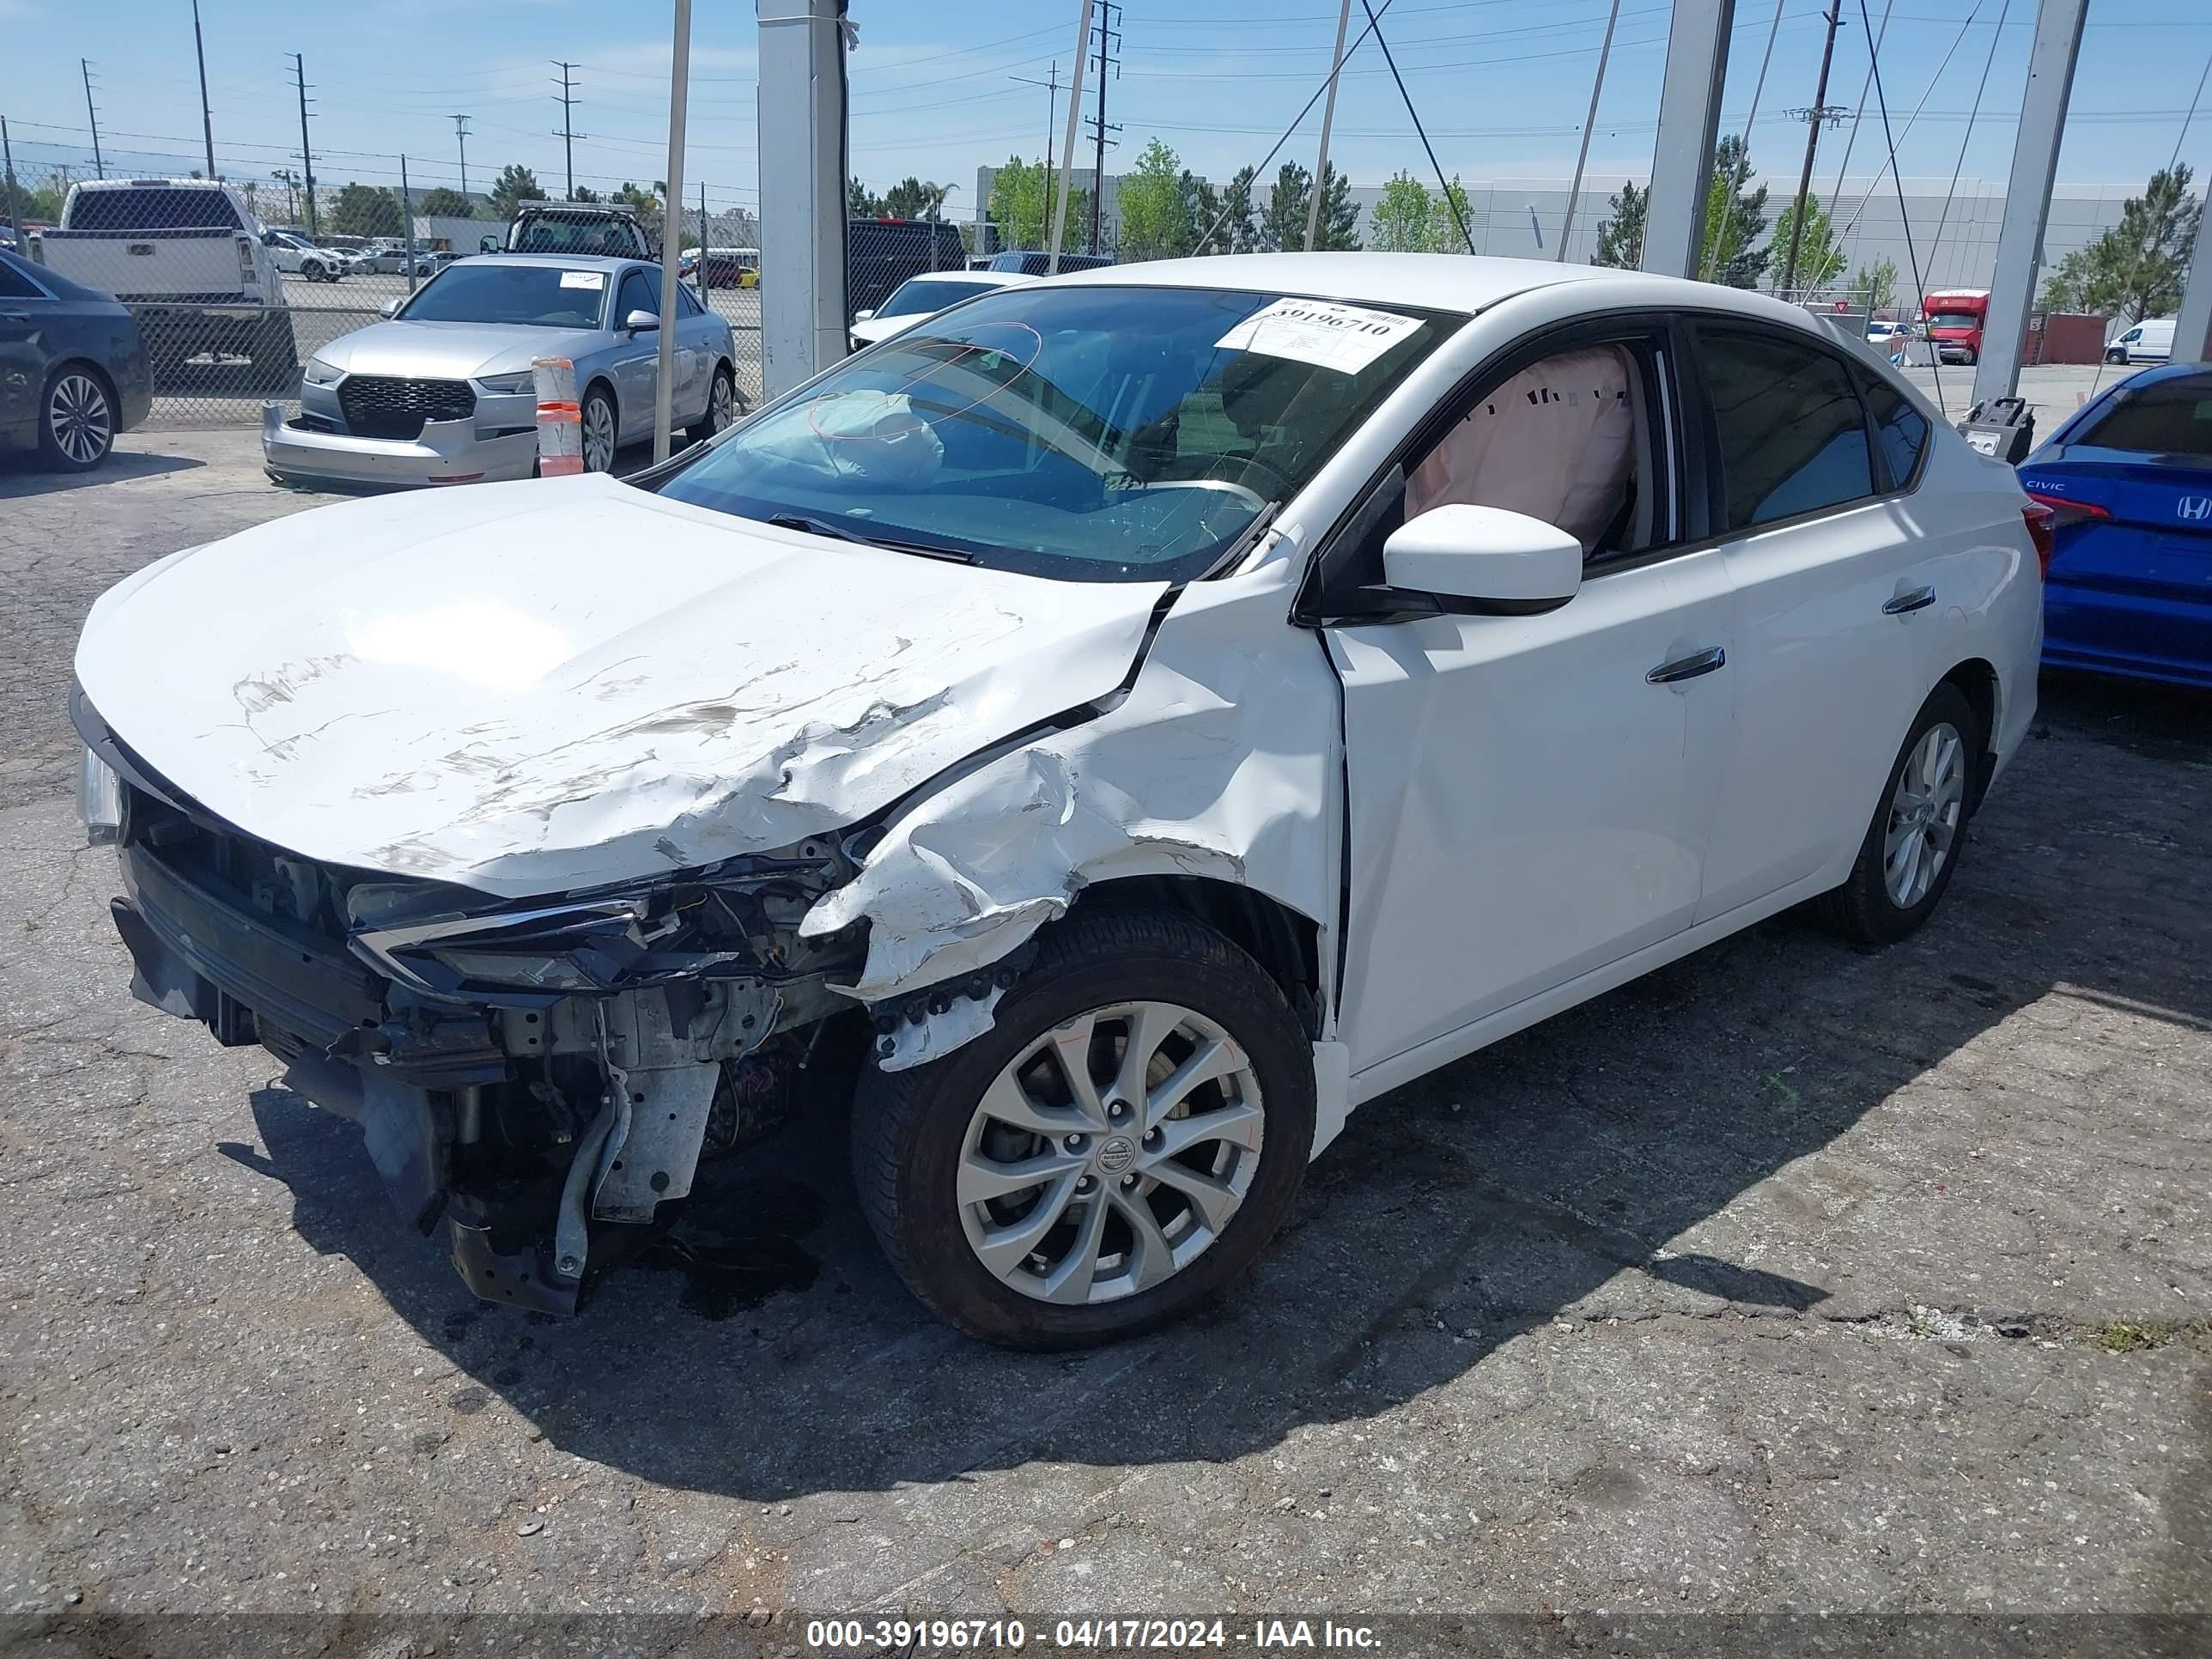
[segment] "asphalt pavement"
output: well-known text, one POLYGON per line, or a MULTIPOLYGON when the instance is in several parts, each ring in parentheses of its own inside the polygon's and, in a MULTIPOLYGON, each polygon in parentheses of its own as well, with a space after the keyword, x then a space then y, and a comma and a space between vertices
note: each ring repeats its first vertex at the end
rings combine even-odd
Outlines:
MULTIPOLYGON (((2153 687, 2052 681, 2034 734, 1973 827, 1945 908, 1907 945, 1864 955, 1781 917, 1370 1104, 1314 1169, 1297 1219, 1234 1299, 1191 1325, 1082 1357, 1013 1356, 970 1343, 928 1320, 879 1261, 855 1211, 834 1102, 705 1181, 681 1218, 564 1322, 475 1304, 429 1241, 397 1228, 356 1133, 276 1085, 277 1063, 136 1004, 106 913, 112 858, 81 846, 64 792, 74 749, 60 713, 75 627, 100 587, 173 549, 317 503, 263 482, 251 432, 136 435, 94 482, 0 471, 0 577, 12 639, 0 692, 0 1607, 54 1652, 118 1650, 70 1636, 88 1613, 295 1613, 325 1651, 452 1653, 461 1613, 851 1612, 1512 1614, 1528 1651, 1644 1652, 1618 1621, 1649 1614, 1687 1651, 1778 1651, 1712 1614, 1877 1613, 1888 1651, 1917 1630, 1989 1637, 1992 1651, 2202 1652, 2212 1600, 2212 699, 2153 687)), ((803 1652, 802 1627, 781 1614, 758 1639, 803 1652)))

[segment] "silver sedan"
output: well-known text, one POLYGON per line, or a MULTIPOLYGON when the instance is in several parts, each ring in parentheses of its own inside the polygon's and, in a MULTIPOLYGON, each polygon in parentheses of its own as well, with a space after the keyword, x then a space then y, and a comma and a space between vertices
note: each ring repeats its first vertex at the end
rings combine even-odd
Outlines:
MULTIPOLYGON (((501 253, 454 262, 380 322, 323 345, 305 365, 295 418, 270 404, 263 430, 265 465, 277 481, 329 480, 368 484, 453 483, 531 477, 537 459, 534 359, 565 356, 574 362, 586 471, 609 471, 619 446, 651 436, 659 370, 660 271, 655 264, 616 258, 501 253)), ((695 439, 713 436, 738 413, 730 326, 678 287, 672 418, 695 439)))

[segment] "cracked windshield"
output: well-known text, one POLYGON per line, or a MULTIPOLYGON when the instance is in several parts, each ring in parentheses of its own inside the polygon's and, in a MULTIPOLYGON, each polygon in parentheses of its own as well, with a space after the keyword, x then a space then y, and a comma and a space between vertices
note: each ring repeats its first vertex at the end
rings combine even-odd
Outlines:
POLYGON ((1461 319, 1441 313, 1371 308, 1249 291, 1076 287, 1001 291, 884 341, 805 392, 770 408, 661 487, 663 495, 756 520, 1029 573, 1079 580, 1190 580, 1206 572, 1310 478, 1379 402, 1461 319))

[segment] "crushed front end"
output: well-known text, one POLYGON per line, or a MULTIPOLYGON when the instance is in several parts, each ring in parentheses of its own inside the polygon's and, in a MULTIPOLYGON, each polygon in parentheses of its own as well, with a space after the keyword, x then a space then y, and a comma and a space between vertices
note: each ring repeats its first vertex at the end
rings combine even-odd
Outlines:
POLYGON ((525 902, 301 859, 216 818, 152 772, 78 699, 73 713, 87 742, 88 823, 117 845, 124 891, 112 912, 134 963, 133 994, 155 1007, 204 1023, 225 1046, 261 1045, 284 1063, 286 1085, 324 1109, 354 1120, 402 1218, 426 1234, 449 1218, 455 1267, 478 1296, 549 1311, 573 1311, 594 1253, 690 1191, 699 1160, 760 1140, 827 1087, 847 1087, 868 1031, 866 1013, 846 994, 865 957, 866 925, 802 939, 798 925, 817 899, 854 874, 851 854, 829 836, 646 883, 525 902))

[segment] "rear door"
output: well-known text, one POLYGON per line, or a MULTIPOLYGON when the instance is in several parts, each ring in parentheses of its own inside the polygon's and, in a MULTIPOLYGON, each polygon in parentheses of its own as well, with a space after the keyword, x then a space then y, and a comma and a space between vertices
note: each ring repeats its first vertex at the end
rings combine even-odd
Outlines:
POLYGON ((2161 374, 2119 390, 2021 469, 2022 486, 2061 510, 2061 523, 2045 591, 2046 632, 2052 659, 2201 679, 2212 676, 2212 368, 2161 374))
MULTIPOLYGON (((1700 322, 1695 360, 1716 465, 1714 516, 1735 599, 1736 732, 1708 853, 1700 920, 1720 915, 1810 877, 1863 836, 1883 778, 1929 686, 1916 631, 1928 628, 1945 599, 1939 568, 1957 536, 1917 514, 1890 483, 1871 436, 1857 371, 1820 342, 1791 329, 1736 320, 1700 322)), ((1899 452, 1916 469, 1927 436, 1925 419, 1891 388, 1898 418, 1918 422, 1918 441, 1899 452)))
POLYGON ((49 354, 44 342, 45 325, 56 307, 39 287, 4 260, 0 260, 0 429, 27 440, 34 434, 49 354))

